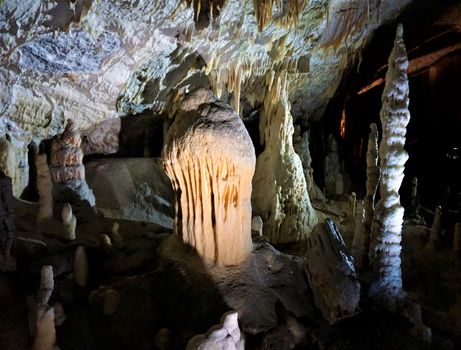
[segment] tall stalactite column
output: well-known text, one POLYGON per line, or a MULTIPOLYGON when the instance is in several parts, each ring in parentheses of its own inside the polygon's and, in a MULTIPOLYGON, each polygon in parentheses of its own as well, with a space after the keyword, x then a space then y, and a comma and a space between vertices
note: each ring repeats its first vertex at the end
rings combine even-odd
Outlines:
POLYGON ((292 117, 290 113, 290 104, 288 100, 288 91, 286 73, 278 76, 268 75, 266 84, 267 88, 260 116, 260 133, 261 143, 265 144, 265 150, 258 156, 253 184, 252 203, 256 214, 261 216, 264 222, 264 233, 274 244, 300 241, 307 238, 313 228, 318 222, 317 216, 311 204, 300 158, 294 151, 292 137, 294 131, 292 117))
POLYGON ((404 296, 402 281, 400 252, 404 209, 400 204, 399 190, 404 176, 404 166, 409 156, 404 149, 405 141, 406 127, 410 119, 408 107, 409 99, 409 87, 407 75, 408 60, 403 38, 403 28, 400 23, 397 30, 393 49, 388 62, 389 67, 386 76, 386 82, 382 98, 382 108, 380 112, 383 133, 379 151, 381 171, 380 190, 381 199, 377 202, 372 228, 372 237, 370 253, 370 257, 374 272, 374 279, 371 283, 369 293, 371 298, 384 307, 392 310, 396 308, 404 296))
POLYGON ((251 230, 251 201, 252 179, 255 167, 255 151, 249 135, 239 116, 228 106, 221 102, 207 89, 199 89, 190 93, 181 104, 174 121, 167 134, 162 156, 166 172, 172 182, 176 195, 176 211, 175 230, 185 243, 193 247, 201 257, 220 265, 236 265, 244 261, 252 249, 251 230))

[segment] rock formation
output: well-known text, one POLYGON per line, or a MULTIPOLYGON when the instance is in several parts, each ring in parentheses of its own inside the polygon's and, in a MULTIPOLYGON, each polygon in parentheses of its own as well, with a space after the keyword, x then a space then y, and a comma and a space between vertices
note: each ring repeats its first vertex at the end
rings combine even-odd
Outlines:
POLYGON ((243 350, 245 347, 245 342, 238 325, 238 312, 227 312, 223 316, 219 325, 213 327, 205 334, 198 335, 189 340, 186 350, 210 350, 214 349, 219 350, 243 350))
POLYGON ((360 285, 357 278, 354 265, 354 261, 347 251, 346 247, 339 231, 334 223, 330 218, 323 223, 318 224, 307 241, 307 258, 305 268, 314 296, 315 303, 322 313, 325 318, 331 325, 341 319, 352 316, 358 312, 358 305, 360 298, 360 285))
POLYGON ((381 172, 380 189, 381 198, 376 205, 372 229, 372 237, 370 253, 370 258, 374 272, 374 278, 369 291, 370 296, 379 304, 393 310, 404 295, 402 286, 401 263, 400 254, 401 250, 402 226, 404 209, 400 204, 399 190, 404 176, 404 165, 409 157, 404 149, 405 141, 406 127, 410 119, 408 107, 409 88, 407 74, 408 60, 403 39, 403 28, 400 24, 397 29, 393 50, 389 58, 384 91, 382 97, 382 108, 380 114, 383 133, 379 151, 381 172))
POLYGON ((99 287, 99 289, 91 292, 89 296, 89 303, 93 305, 102 305, 102 310, 103 314, 110 316, 114 315, 118 308, 120 303, 120 293, 116 290, 106 287, 99 287))
POLYGON ((380 176, 380 169, 378 165, 378 131, 376 123, 372 123, 370 126, 370 131, 368 140, 367 157, 366 155, 367 168, 366 195, 363 202, 363 217, 360 217, 356 222, 355 232, 353 244, 353 251, 357 266, 359 269, 368 265, 369 261, 368 256, 370 248, 371 233, 371 229, 374 213, 374 203, 380 176))
POLYGON ((313 201, 317 200, 321 201, 325 200, 324 194, 316 184, 314 180, 313 173, 313 169, 311 165, 312 160, 309 148, 309 134, 306 130, 301 136, 300 126, 296 125, 294 129, 293 140, 293 146, 296 152, 300 158, 303 168, 304 175, 306 182, 309 198, 313 201))
POLYGON ((0 169, 4 171, 6 175, 12 179, 13 187, 13 193, 15 197, 19 198, 29 182, 29 169, 26 145, 22 142, 7 134, 2 135, 4 130, 0 130, 0 169))
POLYGON ((53 186, 47 160, 46 154, 41 154, 36 157, 37 179, 37 187, 39 196, 38 205, 37 215, 36 219, 37 223, 43 222, 52 219, 53 215, 53 186))
POLYGON ((251 180, 254 172, 255 160, 254 146, 240 118, 231 108, 217 100, 211 92, 205 89, 198 89, 186 96, 168 132, 163 151, 163 159, 166 172, 171 180, 176 196, 175 232, 182 238, 183 242, 195 248, 199 255, 220 265, 232 265, 241 263, 248 255, 252 248, 251 235, 251 180))
POLYGON ((260 112, 260 142, 265 145, 264 151, 258 156, 253 183, 252 201, 254 212, 262 217, 264 224, 264 235, 268 237, 273 244, 280 243, 295 242, 307 238, 313 228, 317 223, 317 216, 311 204, 300 158, 295 152, 292 144, 293 124, 288 97, 288 89, 286 77, 282 75, 269 79, 269 84, 265 96, 263 105, 260 112))
POLYGON ((65 203, 62 208, 61 217, 62 222, 63 226, 63 234, 62 238, 63 238, 67 240, 73 240, 76 238, 75 233, 76 226, 77 222, 76 218, 73 214, 71 205, 69 203, 65 203))
POLYGON ((340 166, 338 154, 337 155, 338 147, 337 142, 333 135, 329 135, 327 142, 327 154, 324 160, 325 191, 327 196, 338 196, 344 194, 344 183, 343 176, 341 173, 341 166, 340 166))
POLYGON ((263 235, 263 222, 261 217, 259 216, 255 216, 252 218, 251 225, 251 229, 253 238, 254 237, 258 237, 263 235))
POLYGON ((75 252, 73 266, 73 272, 75 281, 79 287, 86 287, 88 281, 89 273, 89 268, 88 261, 86 255, 85 248, 82 246, 78 246, 75 252))
POLYGON ((95 203, 95 199, 85 180, 85 169, 83 163, 83 152, 80 147, 82 142, 80 134, 71 120, 68 120, 63 134, 53 139, 51 150, 51 164, 50 171, 52 179, 54 183, 53 189, 55 199, 59 201, 61 197, 65 199, 73 199, 74 197, 80 200, 85 200, 93 207, 95 203))

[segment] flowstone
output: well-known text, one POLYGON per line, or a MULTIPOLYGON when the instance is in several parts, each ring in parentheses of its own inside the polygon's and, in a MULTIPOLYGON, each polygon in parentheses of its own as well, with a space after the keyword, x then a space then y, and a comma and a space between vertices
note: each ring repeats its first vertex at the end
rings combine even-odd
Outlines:
POLYGON ((219 265, 236 265, 244 261, 252 249, 251 232, 251 221, 252 215, 250 198, 252 186, 251 182, 255 166, 255 152, 250 138, 239 116, 228 106, 221 102, 207 89, 198 89, 186 96, 180 106, 174 121, 167 134, 162 156, 166 173, 171 180, 176 196, 175 232, 182 238, 183 242, 195 248, 200 256, 219 265))

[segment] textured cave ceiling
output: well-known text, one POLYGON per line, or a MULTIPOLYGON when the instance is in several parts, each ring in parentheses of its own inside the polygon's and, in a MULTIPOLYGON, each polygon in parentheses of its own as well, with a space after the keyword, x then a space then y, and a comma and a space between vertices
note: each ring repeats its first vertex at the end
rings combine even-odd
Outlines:
POLYGON ((62 132, 66 119, 72 119, 82 129, 87 129, 107 119, 144 112, 157 113, 168 112, 178 95, 197 86, 207 86, 242 113, 263 100, 261 95, 269 75, 284 71, 288 74, 292 115, 307 118, 320 116, 337 89, 346 70, 361 59, 361 51, 378 27, 397 16, 412 0, 318 0, 302 1, 222 0, 218 1, 200 0, 117 1, 61 0, 57 1, 3 0, 0 11, 0 43, 1 53, 0 80, 0 113, 2 130, 25 140, 41 140, 62 132))

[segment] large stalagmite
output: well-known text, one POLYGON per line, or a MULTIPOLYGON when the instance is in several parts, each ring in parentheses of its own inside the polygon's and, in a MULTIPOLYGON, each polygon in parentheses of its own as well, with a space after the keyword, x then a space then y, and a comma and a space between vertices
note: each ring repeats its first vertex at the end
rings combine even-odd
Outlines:
POLYGON ((252 248, 251 233, 251 181, 255 166, 255 152, 250 138, 239 116, 228 106, 221 102, 207 89, 198 89, 189 94, 180 105, 177 115, 167 134, 162 155, 166 172, 172 182, 176 195, 176 207, 175 232, 182 238, 183 242, 195 248, 199 255, 220 265, 232 265, 241 263, 248 255, 252 248))
POLYGON ((380 114, 383 133, 379 151, 381 170, 380 192, 381 198, 376 205, 374 218, 372 226, 372 238, 370 256, 374 271, 374 279, 370 287, 370 296, 385 307, 393 309, 403 296, 400 254, 401 250, 402 226, 404 209, 400 204, 399 190, 404 176, 404 166, 409 156, 404 149, 405 141, 406 127, 410 119, 408 107, 409 88, 407 74, 408 60, 403 40, 403 28, 400 24, 397 29, 393 50, 389 58, 384 91, 382 97, 382 108, 380 114))
POLYGON ((307 187, 300 158, 295 152, 292 144, 293 124, 288 97, 287 77, 282 75, 277 77, 268 77, 268 88, 266 92, 260 118, 260 137, 265 146, 263 153, 258 156, 255 174, 253 181, 254 190, 252 194, 252 201, 255 213, 261 216, 264 222, 264 233, 272 243, 281 243, 294 242, 307 238, 318 220, 309 198, 307 187))

